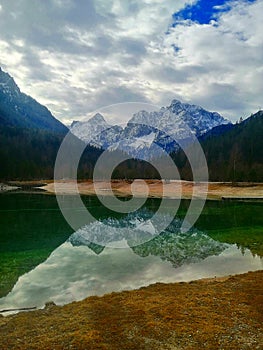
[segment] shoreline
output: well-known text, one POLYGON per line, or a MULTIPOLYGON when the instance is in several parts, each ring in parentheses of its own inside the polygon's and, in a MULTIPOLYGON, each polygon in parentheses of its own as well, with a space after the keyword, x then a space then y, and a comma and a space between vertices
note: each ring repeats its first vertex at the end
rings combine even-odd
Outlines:
POLYGON ((194 183, 190 181, 178 180, 165 181, 159 180, 138 180, 113 180, 109 183, 105 181, 96 182, 96 192, 95 190, 93 180, 79 181, 76 189, 75 182, 71 180, 61 180, 56 182, 56 190, 55 187, 55 182, 51 180, 31 181, 7 181, 0 186, 0 193, 18 191, 25 192, 46 194, 53 195, 57 194, 62 195, 74 195, 78 193, 82 195, 96 195, 124 197, 131 196, 147 198, 188 199, 226 200, 255 201, 263 201, 263 183, 238 183, 222 182, 194 183), (193 190, 195 191, 193 196, 193 190))
MULTIPOLYGON (((95 192, 94 183, 91 181, 78 182, 78 190, 81 195, 95 195, 97 193, 101 195, 112 195, 111 190, 112 189, 113 194, 119 196, 128 196, 156 198, 185 199, 193 199, 191 198, 202 199, 206 198, 210 200, 229 200, 233 199, 248 200, 263 200, 263 183, 241 183, 234 185, 231 183, 224 183, 214 182, 204 183, 200 182, 195 184, 195 192, 193 197, 194 183, 189 181, 176 181, 164 182, 160 180, 135 180, 134 182, 121 180, 113 180, 110 184, 104 181, 98 182, 96 184, 97 189, 95 192), (147 192, 145 186, 146 182, 148 189, 148 194, 147 192)), ((76 194, 76 190, 73 181, 63 180, 56 182, 56 191, 55 189, 55 183, 51 182, 41 188, 49 193, 56 194, 54 193, 65 195, 69 194, 71 195, 76 194)))
POLYGON ((158 283, 135 290, 111 293, 103 296, 92 296, 84 300, 58 307, 51 302, 46 304, 45 309, 21 313, 14 315, 0 318, 0 347, 5 350, 8 343, 8 349, 46 349, 50 348, 59 349, 147 349, 177 349, 221 349, 225 348, 248 349, 260 349, 263 341, 263 316, 261 312, 263 305, 263 270, 238 275, 166 284, 158 283))
MULTIPOLYGON (((186 281, 167 282, 157 282, 137 288, 133 289, 125 289, 117 291, 108 292, 104 294, 92 295, 85 298, 84 300, 87 300, 94 297, 102 298, 112 294, 116 294, 128 292, 139 291, 145 288, 150 288, 156 285, 166 285, 183 284, 181 283, 189 284, 196 283, 196 282, 204 284, 212 282, 224 282, 230 278, 236 276, 242 275, 245 273, 237 273, 237 274, 221 276, 209 277, 200 278, 186 281)), ((82 300, 77 301, 73 301, 66 304, 57 305, 53 301, 47 302, 45 307, 43 308, 35 306, 28 307, 1 309, 0 312, 0 317, 2 316, 9 317, 17 315, 24 311, 43 311, 47 306, 51 304, 58 307, 62 308, 73 303, 78 303, 84 301, 82 300)), ((262 271, 260 270, 256 270, 252 272, 258 271, 262 271)), ((249 273, 248 271, 244 274, 249 273)))

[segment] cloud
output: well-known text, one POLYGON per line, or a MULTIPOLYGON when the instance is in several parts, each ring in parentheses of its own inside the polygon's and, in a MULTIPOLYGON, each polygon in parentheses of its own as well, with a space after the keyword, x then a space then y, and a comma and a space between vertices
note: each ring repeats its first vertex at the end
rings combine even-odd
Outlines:
POLYGON ((247 115, 257 109, 261 99, 260 94, 260 90, 262 87, 262 70, 263 48, 262 31, 263 27, 260 14, 263 9, 263 3, 261 0, 249 5, 246 1, 232 2, 232 6, 231 10, 220 15, 217 22, 203 25, 196 23, 183 23, 171 29, 170 36, 166 39, 171 43, 175 43, 179 48, 176 59, 178 68, 188 66, 188 68, 195 66, 202 68, 202 72, 196 74, 192 74, 190 83, 182 86, 182 90, 186 99, 197 101, 201 101, 205 107, 211 106, 227 115, 237 119, 238 115, 247 115))
POLYGON ((231 1, 223 9, 217 9, 214 17, 210 7, 211 20, 199 23, 188 18, 174 24, 175 15, 187 6, 203 5, 204 1, 142 0, 121 1, 117 0, 49 0, 40 3, 35 0, 31 0, 30 4, 21 0, 14 2, 2 0, 0 12, 0 65, 14 77, 21 89, 49 107, 56 117, 66 122, 84 117, 91 111, 108 104, 132 101, 147 102, 166 106, 173 97, 198 104, 208 109, 217 111, 235 120, 240 116, 248 115, 259 107, 261 102, 262 82, 262 19, 263 1, 231 1))

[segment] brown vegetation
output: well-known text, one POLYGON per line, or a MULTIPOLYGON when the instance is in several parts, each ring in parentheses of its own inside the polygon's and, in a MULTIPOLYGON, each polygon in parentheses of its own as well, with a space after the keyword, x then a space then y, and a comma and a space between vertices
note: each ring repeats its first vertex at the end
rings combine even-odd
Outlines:
POLYGON ((163 284, 157 284, 138 290, 110 294, 102 297, 93 297, 61 307, 50 304, 43 310, 22 313, 12 316, 0 318, 0 346, 1 350, 10 349, 106 349, 112 350, 169 349, 185 349, 189 350, 204 349, 262 349, 263 339, 263 287, 263 271, 259 271, 229 278, 198 281, 187 283, 163 284))
MULTIPOLYGON (((230 198, 263 198, 263 183, 256 184, 248 183, 233 184, 231 183, 215 183, 211 182, 207 184, 201 183, 196 184, 196 191, 195 196, 199 198, 204 198, 206 193, 207 185, 208 187, 207 197, 210 199, 222 199, 223 197, 230 198)), ((151 197, 161 198, 163 195, 163 191, 167 192, 167 197, 174 198, 180 198, 182 193, 182 198, 191 198, 193 191, 193 182, 185 181, 176 181, 164 183, 160 180, 145 180, 146 184, 148 185, 149 195, 151 197)), ((111 187, 115 195, 126 196, 131 194, 131 181, 117 180, 113 180, 111 183, 111 187)), ((59 181, 57 184, 58 193, 65 194, 71 194, 75 193, 74 187, 71 181, 65 180, 67 181, 59 181)), ((95 194, 94 186, 92 181, 83 181, 78 183, 78 189, 81 194, 95 194)), ((133 184, 133 193, 137 196, 146 196, 144 187, 142 181, 136 180, 133 184)), ((102 181, 98 183, 99 193, 106 195, 109 190, 109 184, 102 181)), ((54 183, 50 183, 42 188, 51 193, 55 193, 54 183)))

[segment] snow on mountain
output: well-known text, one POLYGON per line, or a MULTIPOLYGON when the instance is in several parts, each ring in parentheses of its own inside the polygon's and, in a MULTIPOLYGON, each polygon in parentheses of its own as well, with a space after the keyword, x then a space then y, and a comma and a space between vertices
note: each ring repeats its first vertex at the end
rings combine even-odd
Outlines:
POLYGON ((83 141, 89 144, 94 143, 94 136, 96 140, 96 135, 100 135, 100 133, 104 130, 109 128, 110 126, 105 120, 103 116, 98 113, 95 115, 89 120, 85 122, 78 122, 74 121, 72 124, 70 129, 72 133, 83 141))
POLYGON ((150 112, 144 111, 140 111, 131 118, 124 129, 116 125, 112 126, 107 123, 101 114, 97 114, 92 118, 86 122, 74 123, 71 128, 71 132, 88 144, 106 149, 115 150, 120 150, 129 154, 130 157, 147 160, 161 156, 164 151, 169 152, 179 149, 178 142, 186 142, 194 135, 198 137, 215 127, 219 125, 231 123, 215 112, 211 112, 207 111, 201 107, 184 103, 174 99, 169 107, 163 107, 158 111, 150 112))
POLYGON ((83 122, 78 122, 74 121, 70 127, 70 131, 76 136, 86 143, 96 147, 100 147, 105 149, 114 143, 118 141, 120 135, 123 129, 118 126, 112 126, 107 123, 104 118, 100 113, 98 113, 87 121, 83 122))
POLYGON ((215 112, 209 112, 198 106, 182 103, 177 100, 173 100, 170 106, 161 108, 159 112, 151 112, 141 111, 135 114, 128 124, 154 125, 155 128, 176 139, 183 139, 188 138, 192 132, 197 136, 199 136, 216 126, 223 124, 230 123, 215 112))
POLYGON ((135 139, 131 144, 132 147, 136 148, 145 147, 143 146, 149 147, 151 146, 155 139, 155 135, 156 136, 154 132, 153 132, 149 134, 135 139))

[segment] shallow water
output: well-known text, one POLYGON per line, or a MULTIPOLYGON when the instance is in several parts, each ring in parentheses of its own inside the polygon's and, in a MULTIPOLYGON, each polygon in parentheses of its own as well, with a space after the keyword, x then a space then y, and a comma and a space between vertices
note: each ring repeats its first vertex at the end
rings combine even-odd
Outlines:
MULTIPOLYGON (((121 215, 104 208, 95 197, 83 197, 85 204, 100 221, 95 221, 75 232, 67 225, 57 206, 55 197, 41 194, 1 194, 0 199, 0 236, 1 286, 4 294, 10 291, 8 295, 0 299, 0 310, 27 307, 43 307, 46 302, 53 301, 58 304, 63 304, 92 295, 101 295, 109 292, 132 289, 158 282, 187 281, 207 277, 221 276, 262 269, 263 222, 262 215, 263 203, 221 202, 207 202, 203 212, 196 224, 188 233, 182 233, 179 228, 190 201, 182 201, 178 215, 163 233, 139 245, 134 244, 134 231, 151 233, 149 222, 151 216, 159 205, 160 200, 151 199, 146 203, 145 207, 134 214, 121 215), (119 249, 92 243, 95 236, 97 240, 105 234, 110 235, 112 241, 125 242, 126 248, 119 249), (125 228, 125 237, 119 235, 119 228, 125 228), (108 225, 107 232, 102 231, 102 223, 108 225), (128 234, 132 232, 132 239, 128 234)), ((172 199, 159 217, 159 221, 171 213, 172 199)))

